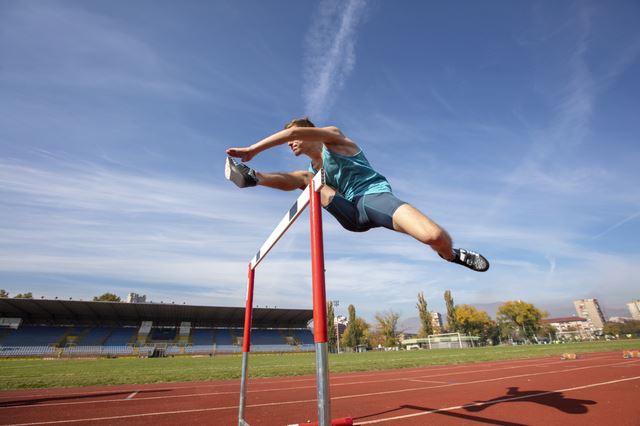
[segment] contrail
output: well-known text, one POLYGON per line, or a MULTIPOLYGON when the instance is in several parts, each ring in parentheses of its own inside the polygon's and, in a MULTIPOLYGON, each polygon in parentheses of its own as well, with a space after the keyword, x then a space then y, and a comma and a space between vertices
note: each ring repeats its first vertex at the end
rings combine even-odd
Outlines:
POLYGON ((592 239, 597 239, 601 237, 611 231, 636 218, 640 216, 640 211, 638 211, 611 226, 602 232, 593 237, 592 239))
POLYGON ((306 114, 312 118, 322 120, 327 116, 332 103, 336 99, 336 94, 344 85, 355 64, 355 52, 356 30, 363 17, 366 4, 366 0, 323 0, 317 9, 317 16, 305 38, 304 79, 303 96, 306 114))

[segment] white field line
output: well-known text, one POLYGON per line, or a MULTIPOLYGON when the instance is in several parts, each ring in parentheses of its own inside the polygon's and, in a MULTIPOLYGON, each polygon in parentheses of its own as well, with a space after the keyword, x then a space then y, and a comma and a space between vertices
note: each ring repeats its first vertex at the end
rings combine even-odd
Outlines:
MULTIPOLYGON (((529 377, 551 374, 562 373, 595 368, 613 366, 610 364, 598 364, 600 365, 578 367, 569 369, 498 377, 487 379, 464 382, 449 383, 431 386, 426 386, 395 390, 361 394, 347 395, 330 398, 335 400, 366 397, 424 390, 490 382, 516 378, 529 377)), ((56 405, 75 405, 96 403, 117 402, 122 402, 126 400, 118 399, 116 400, 86 401, 63 403, 56 403, 31 406, 3 407, 4 409, 19 408, 29 408, 48 407, 56 405)), ((225 394, 237 394, 237 392, 225 392, 223 393, 206 393, 186 395, 179 395, 156 397, 140 398, 134 401, 152 400, 172 398, 195 397, 225 394)), ((270 406, 282 404, 316 402, 315 398, 310 400, 284 401, 249 405, 246 407, 257 407, 270 406)), ((209 409, 201 409, 187 410, 183 412, 216 411, 227 409, 237 409, 238 405, 225 407, 217 407, 209 409)), ((277 388, 269 390, 270 392, 299 389, 297 388, 281 389, 277 388)), ((76 420, 73 420, 52 422, 36 423, 32 424, 43 424, 67 422, 72 422, 76 420)), ((147 413, 125 416, 126 417, 147 416, 152 414, 147 413)), ((166 412, 165 414, 180 413, 184 411, 178 411, 176 412, 166 412)), ((84 419, 90 421, 95 419, 84 419)))
MULTIPOLYGON (((376 380, 369 382, 353 382, 354 384, 367 383, 374 383, 404 379, 396 377, 399 370, 403 373, 437 372, 445 370, 453 374, 459 374, 453 370, 467 369, 480 366, 485 367, 495 365, 499 368, 491 368, 487 370, 477 370, 467 371, 471 373, 485 371, 497 371, 505 369, 544 366, 556 364, 565 364, 569 362, 580 362, 609 359, 614 360, 620 358, 609 354, 567 361, 554 361, 531 364, 524 364, 535 359, 530 358, 515 360, 496 361, 457 365, 438 365, 407 369, 389 370, 365 374, 339 373, 330 373, 331 385, 347 385, 351 383, 335 384, 334 380, 359 378, 392 376, 387 380, 376 380), (504 365, 514 364, 512 367, 504 365)), ((32 398, 76 395, 81 396, 105 394, 110 391, 121 393, 140 391, 140 384, 134 384, 128 388, 106 389, 96 391, 61 393, 47 393, 14 395, 9 397, 0 395, 0 401, 21 398, 32 398)), ((186 388, 223 388, 228 387, 239 388, 238 380, 231 383, 206 384, 202 382, 193 382, 162 383, 160 388, 149 387, 144 390, 164 390, 168 391, 186 388)), ((301 382, 311 382, 315 385, 316 380, 315 376, 308 376, 304 378, 276 380, 262 380, 249 378, 251 386, 262 385, 277 385, 301 382)), ((537 360, 542 361, 550 357, 537 358, 537 360)), ((418 376, 422 377, 436 377, 434 376, 418 376)), ((265 390, 270 392, 272 389, 265 390)), ((118 385, 112 385, 111 388, 118 385)))
MULTIPOLYGON (((362 424, 375 423, 426 414, 442 411, 450 411, 469 406, 479 406, 520 399, 525 399, 560 392, 567 392, 618 383, 627 381, 640 379, 640 375, 628 378, 625 378, 575 387, 543 392, 535 394, 481 403, 477 403, 439 409, 426 412, 364 422, 359 422, 356 424, 362 424)), ((128 415, 79 419, 25 423, 19 424, 10 424, 4 426, 23 426, 53 424, 75 423, 97 421, 104 421, 124 419, 165 415, 185 414, 189 413, 219 411, 229 409, 237 409, 239 406, 229 406, 227 407, 221 407, 198 409, 182 410, 163 412, 158 412, 128 415)), ((245 408, 253 408, 278 405, 285 405, 307 403, 316 403, 316 399, 303 400, 256 404, 249 405, 245 408)), ((357 396, 346 396, 333 399, 342 399, 363 396, 358 394, 357 396)))
MULTIPOLYGON (((409 380, 422 383, 463 384, 466 382, 451 382, 426 380, 433 377, 439 377, 451 375, 470 374, 489 371, 493 372, 513 369, 516 368, 533 367, 547 365, 564 364, 568 361, 555 361, 555 362, 531 364, 489 369, 457 372, 424 376, 394 377, 386 379, 375 380, 353 381, 342 383, 331 383, 330 387, 346 386, 404 381, 409 380)), ((37 404, 39 405, 22 405, 16 406, 0 407, 0 410, 7 409, 32 408, 46 407, 68 405, 74 405, 97 404, 115 402, 122 402, 122 399, 104 399, 106 400, 86 401, 77 401, 37 404)), ((189 398, 207 396, 234 395, 238 394, 239 390, 223 391, 200 393, 195 393, 176 395, 168 395, 152 397, 142 397, 135 399, 138 401, 164 399, 189 398)), ((246 390, 249 393, 255 393, 311 389, 316 388, 315 379, 313 383, 309 385, 246 390)), ((85 394, 69 394, 60 396, 78 395, 85 396, 93 393, 87 393, 85 394)), ((45 394, 41 397, 55 397, 58 395, 49 395, 45 394)), ((275 384, 285 384, 288 382, 275 382, 275 384)), ((121 391, 117 393, 126 393, 126 391, 121 391)), ((137 393, 145 391, 136 390, 137 393)), ((603 357, 597 358, 600 361, 603 357)), ((597 360, 594 357, 590 360, 597 360)), ((368 377, 372 375, 365 375, 368 377)))
POLYGON ((491 405, 499 403, 525 399, 529 399, 550 394, 580 390, 600 386, 602 386, 640 379, 640 375, 635 377, 625 378, 615 380, 568 388, 551 391, 547 391, 534 394, 501 399, 485 402, 481 402, 437 409, 405 415, 367 421, 358 422, 355 424, 359 425, 372 424, 415 417, 435 413, 447 411, 451 411, 464 408, 491 405))

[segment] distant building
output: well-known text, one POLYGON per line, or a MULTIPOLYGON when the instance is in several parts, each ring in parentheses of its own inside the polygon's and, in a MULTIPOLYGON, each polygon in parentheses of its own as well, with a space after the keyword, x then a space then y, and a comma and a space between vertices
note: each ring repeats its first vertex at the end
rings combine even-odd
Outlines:
POLYGON ((594 331, 586 318, 580 317, 560 317, 556 318, 551 318, 543 319, 542 322, 553 326, 557 331, 556 338, 563 340, 573 339, 576 337, 580 339, 589 339, 594 337, 594 331))
POLYGON ((636 300, 627 304, 627 306, 631 315, 632 319, 636 320, 640 320, 640 300, 636 300))
POLYGON ((146 295, 140 295, 136 293, 129 293, 127 297, 127 303, 146 303, 146 295))
POLYGON ((442 316, 439 312, 431 312, 432 317, 432 321, 431 321, 433 329, 433 332, 437 334, 442 332, 443 327, 442 316))
POLYGON ((348 319, 344 316, 338 315, 334 317, 334 325, 336 328, 338 335, 341 336, 343 335, 347 327, 349 322, 348 319))
POLYGON ((604 327, 605 319, 597 299, 582 299, 574 301, 574 304, 577 315, 586 319, 589 326, 595 334, 601 334, 604 327))
POLYGON ((608 322, 617 323, 625 323, 631 320, 632 320, 632 318, 624 317, 610 317, 608 320, 608 322))

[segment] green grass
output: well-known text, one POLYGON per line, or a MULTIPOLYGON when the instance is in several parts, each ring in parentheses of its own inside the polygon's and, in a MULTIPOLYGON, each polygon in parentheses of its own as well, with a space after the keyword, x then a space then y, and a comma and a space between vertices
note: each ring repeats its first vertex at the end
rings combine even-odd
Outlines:
MULTIPOLYGON (((0 360, 0 389, 69 387, 114 384, 136 384, 183 381, 194 381, 236 379, 240 377, 241 355, 227 355, 212 357, 181 357, 148 359, 128 358, 106 359, 14 360, 8 359, 0 360)), ((613 351, 640 348, 640 340, 627 340, 623 341, 580 343, 557 345, 506 346, 464 349, 447 349, 411 351, 330 354, 329 359, 331 372, 346 372, 417 367, 560 355, 565 352, 579 353, 613 351)), ((315 353, 299 354, 251 354, 249 358, 249 377, 267 377, 315 374, 315 353)))

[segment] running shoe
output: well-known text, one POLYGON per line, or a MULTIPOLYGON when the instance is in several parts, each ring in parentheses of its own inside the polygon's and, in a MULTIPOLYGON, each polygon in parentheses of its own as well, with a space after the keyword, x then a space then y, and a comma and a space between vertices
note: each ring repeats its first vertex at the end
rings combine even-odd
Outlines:
POLYGON ((470 251, 463 249, 453 249, 454 253, 454 258, 450 261, 455 263, 469 268, 475 271, 482 272, 489 270, 489 263, 487 259, 483 256, 481 254, 470 251))
POLYGON ((258 182, 255 171, 244 164, 236 162, 233 158, 227 156, 225 167, 225 177, 241 188, 256 186, 258 182))

